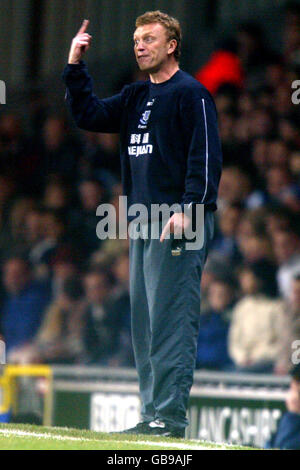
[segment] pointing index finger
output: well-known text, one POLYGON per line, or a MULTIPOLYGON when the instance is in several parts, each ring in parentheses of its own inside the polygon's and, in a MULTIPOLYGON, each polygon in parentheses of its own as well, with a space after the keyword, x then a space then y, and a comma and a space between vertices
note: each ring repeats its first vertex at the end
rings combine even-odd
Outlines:
POLYGON ((160 242, 163 242, 164 241, 166 236, 170 229, 169 227, 170 225, 170 219, 165 226, 163 230, 160 238, 160 242))
POLYGON ((80 34, 85 33, 87 29, 89 24, 89 20, 88 19, 84 19, 82 24, 80 28, 77 33, 77 35, 80 34))

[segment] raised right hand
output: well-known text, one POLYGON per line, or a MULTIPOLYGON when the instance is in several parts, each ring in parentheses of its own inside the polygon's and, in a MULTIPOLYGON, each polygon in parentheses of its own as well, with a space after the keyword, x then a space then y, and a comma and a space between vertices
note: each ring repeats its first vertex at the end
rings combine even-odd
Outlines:
POLYGON ((71 45, 68 61, 69 64, 78 64, 85 52, 89 49, 91 42, 92 37, 86 31, 89 24, 89 20, 85 19, 82 24, 76 35, 73 39, 71 45))

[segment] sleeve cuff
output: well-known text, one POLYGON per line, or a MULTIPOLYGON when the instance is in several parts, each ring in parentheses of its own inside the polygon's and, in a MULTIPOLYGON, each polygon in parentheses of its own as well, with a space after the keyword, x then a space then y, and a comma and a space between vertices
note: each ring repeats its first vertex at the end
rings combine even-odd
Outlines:
POLYGON ((76 69, 84 67, 86 65, 84 61, 83 60, 79 60, 81 61, 77 64, 69 64, 69 63, 65 66, 71 70, 76 70, 76 69))
POLYGON ((68 76, 71 74, 76 75, 77 71, 78 72, 80 76, 80 74, 83 70, 87 68, 87 67, 84 61, 81 61, 77 64, 67 64, 64 69, 62 75, 62 79, 66 84, 68 76))
POLYGON ((189 202, 191 203, 181 203, 182 213, 183 211, 185 215, 195 220, 196 216, 196 209, 198 204, 193 202, 189 202))

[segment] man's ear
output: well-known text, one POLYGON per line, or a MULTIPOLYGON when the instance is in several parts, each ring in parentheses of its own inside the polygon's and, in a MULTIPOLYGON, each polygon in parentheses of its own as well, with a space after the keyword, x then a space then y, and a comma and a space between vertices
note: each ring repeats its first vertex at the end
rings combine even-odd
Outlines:
POLYGON ((169 44, 169 48, 168 53, 170 54, 174 53, 174 50, 175 52, 177 46, 177 42, 176 39, 171 39, 173 40, 170 40, 169 44))

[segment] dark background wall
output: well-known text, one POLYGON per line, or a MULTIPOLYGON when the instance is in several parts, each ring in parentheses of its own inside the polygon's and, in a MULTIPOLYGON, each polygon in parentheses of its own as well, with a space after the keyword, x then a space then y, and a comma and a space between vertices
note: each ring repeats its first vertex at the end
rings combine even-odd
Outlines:
POLYGON ((86 58, 96 82, 99 76, 104 86, 98 91, 102 94, 112 91, 117 87, 122 76, 135 67, 132 49, 132 36, 136 16, 148 10, 160 9, 180 19, 184 36, 181 67, 192 73, 205 61, 213 49, 216 38, 223 37, 233 31, 239 22, 250 19, 264 24, 267 32, 267 42, 276 50, 281 45, 276 41, 281 27, 282 13, 281 8, 287 2, 283 0, 115 0, 0 0, 0 41, 1 49, 0 78, 7 83, 7 104, 14 104, 23 98, 23 91, 33 87, 40 86, 52 91, 54 96, 61 95, 62 89, 60 75, 66 61, 70 42, 77 30, 83 18, 90 18, 89 32, 93 35, 93 44, 86 58))

